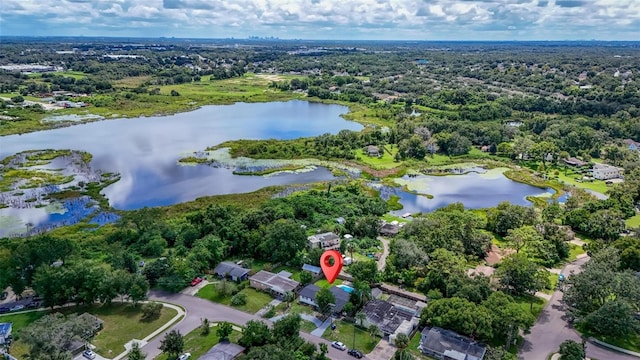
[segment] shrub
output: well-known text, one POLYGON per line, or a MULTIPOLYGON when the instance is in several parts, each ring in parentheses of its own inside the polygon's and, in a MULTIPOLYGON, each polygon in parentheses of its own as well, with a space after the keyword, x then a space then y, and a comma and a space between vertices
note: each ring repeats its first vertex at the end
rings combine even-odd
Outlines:
POLYGON ((231 301, 231 305, 235 306, 239 306, 246 305, 247 299, 247 295, 243 293, 238 293, 232 297, 231 301))
POLYGON ((274 317, 276 313, 275 307, 274 306, 270 306, 268 311, 264 313, 262 317, 268 319, 274 317))
POLYGON ((141 319, 144 321, 149 321, 155 319, 157 319, 160 315, 163 306, 161 303, 155 302, 147 302, 149 303, 145 303, 142 307, 142 315, 141 319))

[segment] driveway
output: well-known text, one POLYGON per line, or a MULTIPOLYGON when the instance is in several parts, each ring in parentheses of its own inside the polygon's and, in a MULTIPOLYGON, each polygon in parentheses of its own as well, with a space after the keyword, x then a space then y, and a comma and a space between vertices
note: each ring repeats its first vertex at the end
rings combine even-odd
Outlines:
MULTIPOLYGON (((240 325, 244 325, 251 320, 259 320, 271 325, 270 321, 261 318, 255 315, 246 313, 229 307, 196 297, 182 294, 174 294, 152 290, 149 294, 149 300, 156 300, 175 304, 181 306, 186 310, 186 314, 183 320, 166 331, 178 330, 183 336, 201 325, 201 320, 206 318, 213 322, 219 322, 226 321, 240 325)), ((310 342, 317 344, 323 343, 327 344, 329 350, 328 354, 329 358, 339 360, 349 360, 353 358, 343 351, 332 348, 330 342, 323 339, 304 332, 300 332, 301 337, 310 342)), ((146 354, 148 359, 153 359, 161 353, 159 349, 160 343, 164 336, 165 331, 147 343, 142 349, 146 354)))
MULTIPOLYGON (((550 354, 558 350, 561 343, 566 340, 570 339, 581 343, 581 335, 567 323, 562 298, 563 293, 560 291, 555 291, 543 310, 532 328, 530 333, 524 336, 524 340, 518 355, 519 359, 528 360, 546 360, 550 354)), ((637 360, 637 358, 593 345, 595 344, 587 343, 587 356, 591 358, 602 360, 637 360)), ((569 275, 572 271, 576 273, 581 271, 580 267, 588 261, 590 257, 584 257, 573 262, 564 267, 563 273, 569 275)))
POLYGON ((390 242, 389 239, 380 236, 376 238, 381 241, 383 245, 383 251, 377 263, 378 263, 378 269, 379 271, 383 271, 385 267, 386 263, 386 258, 388 257, 389 253, 389 246, 390 242))

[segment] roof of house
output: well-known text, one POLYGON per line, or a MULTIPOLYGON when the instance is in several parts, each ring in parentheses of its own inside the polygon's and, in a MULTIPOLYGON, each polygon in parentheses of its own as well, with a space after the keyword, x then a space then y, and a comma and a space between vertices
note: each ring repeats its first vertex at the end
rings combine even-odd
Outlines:
POLYGON ((296 281, 264 270, 261 270, 250 278, 252 280, 263 283, 267 285, 273 290, 283 293, 288 291, 292 291, 300 284, 296 281))
POLYGON ((328 241, 339 240, 340 238, 339 236, 332 232, 325 232, 327 233, 316 234, 308 237, 308 240, 312 242, 328 241))
POLYGON ((303 270, 311 272, 315 274, 318 274, 322 271, 320 267, 315 266, 308 264, 303 264, 302 269, 303 270))
POLYGON ((220 342, 211 348, 208 352, 198 358, 201 360, 229 360, 233 359, 242 353, 246 349, 239 345, 228 342, 220 342))
POLYGON ((365 314, 368 322, 377 325, 384 333, 394 333, 403 321, 410 321, 413 316, 407 313, 401 309, 386 301, 377 299, 374 299, 367 303, 362 310, 365 314))
POLYGON ((93 315, 86 312, 78 316, 79 319, 84 319, 84 320, 92 323, 93 325, 94 330, 99 329, 102 325, 105 322, 94 315, 93 315))
MULTIPOLYGON (((333 286, 329 288, 330 292, 334 295, 335 301, 333 311, 339 313, 349 300, 350 294, 338 287, 333 286)), ((309 298, 315 300, 317 294, 320 289, 321 288, 313 284, 309 284, 301 290, 299 296, 309 298)))
POLYGON ((635 145, 636 147, 640 147, 640 142, 637 142, 631 139, 624 139, 623 142, 624 144, 629 145, 635 145))
POLYGON ((214 274, 229 275, 235 277, 240 277, 248 273, 250 269, 246 269, 238 265, 231 262, 222 262, 218 264, 214 270, 214 274))
POLYGON ((447 355, 452 358, 459 358, 469 360, 479 360, 483 358, 486 351, 486 346, 467 337, 458 334, 452 331, 436 327, 427 327, 421 331, 423 338, 421 343, 421 347, 426 348, 434 352, 447 355), (464 354, 464 357, 459 357, 459 354, 464 354))
POLYGON ((12 323, 0 323, 0 336, 7 335, 10 331, 12 327, 12 323))
POLYGON ((315 298, 316 293, 321 289, 316 285, 314 284, 310 284, 306 286, 299 292, 300 297, 304 297, 312 299, 316 299, 315 298))
POLYGON ((574 157, 570 157, 566 159, 564 159, 564 162, 570 165, 583 166, 587 164, 589 164, 588 163, 578 159, 574 157))
POLYGON ((602 163, 595 163, 593 169, 613 170, 621 170, 621 168, 611 165, 602 163))
POLYGON ((377 151, 379 150, 377 146, 373 145, 369 145, 366 147, 367 151, 377 151))
POLYGON ((389 223, 386 223, 381 226, 380 231, 381 232, 383 233, 396 234, 399 232, 399 227, 400 226, 389 223))

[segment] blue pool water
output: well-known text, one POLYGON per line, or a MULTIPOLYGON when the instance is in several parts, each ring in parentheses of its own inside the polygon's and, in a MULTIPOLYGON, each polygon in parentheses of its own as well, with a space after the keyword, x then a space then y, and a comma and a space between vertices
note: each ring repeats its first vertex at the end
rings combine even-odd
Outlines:
POLYGON ((354 288, 344 285, 338 285, 335 287, 337 287, 348 293, 352 293, 354 290, 354 288))

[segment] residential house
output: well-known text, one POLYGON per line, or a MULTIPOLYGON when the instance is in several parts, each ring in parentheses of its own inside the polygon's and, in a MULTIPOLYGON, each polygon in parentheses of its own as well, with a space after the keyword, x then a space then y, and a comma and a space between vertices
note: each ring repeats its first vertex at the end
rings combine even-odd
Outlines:
POLYGON ((632 151, 640 151, 640 142, 637 142, 631 139, 624 139, 623 142, 626 146, 627 144, 628 149, 632 151))
POLYGON ((78 319, 80 319, 89 324, 92 326, 88 333, 87 332, 83 338, 86 339, 90 338, 96 335, 103 327, 103 320, 102 320, 95 316, 86 312, 78 316, 78 319))
POLYGON ((310 248, 319 248, 325 250, 340 250, 340 237, 332 232, 323 233, 314 235, 308 237, 309 245, 310 248))
POLYGON ((385 236, 393 236, 397 235, 400 229, 399 225, 388 223, 383 223, 379 230, 380 235, 385 236))
POLYGON ((592 171, 593 176, 595 179, 606 180, 617 178, 620 178, 622 174, 622 169, 617 167, 606 164, 596 163, 593 168, 592 171))
POLYGON ((437 359, 448 360, 482 360, 486 352, 486 346, 467 337, 458 334, 452 331, 436 327, 425 327, 421 333, 421 341, 418 349, 424 354, 437 359))
POLYGON ((415 317, 415 312, 410 312, 389 302, 383 300, 375 299, 369 302, 363 307, 362 312, 366 315, 362 325, 367 328, 371 325, 376 325, 383 335, 389 338, 389 342, 393 343, 397 335, 401 333, 408 335, 416 328, 419 322, 419 317, 415 317))
MULTIPOLYGON (((300 303, 306 304, 314 307, 315 309, 318 306, 315 300, 316 296, 320 289, 321 288, 313 284, 309 284, 302 289, 299 294, 300 298, 299 299, 300 303)), ((328 289, 334 295, 335 303, 333 309, 333 314, 340 314, 345 304, 349 302, 350 295, 342 289, 335 286, 333 286, 328 289)))
POLYGON ((372 145, 368 145, 364 150, 367 155, 371 157, 376 157, 380 156, 380 152, 377 146, 372 145))
POLYGON ((245 348, 239 345, 235 344, 225 341, 226 342, 221 342, 212 347, 212 348, 203 355, 198 358, 200 360, 230 360, 238 358, 244 352, 245 348))
POLYGON ((588 165, 588 163, 578 159, 574 157, 570 157, 562 160, 567 164, 567 165, 575 167, 582 167, 588 165))
POLYGON ((241 266, 231 262, 222 262, 218 264, 214 270, 214 274, 220 278, 224 278, 228 277, 237 282, 243 281, 249 279, 249 269, 246 269, 241 266))
POLYGON ((297 281, 290 279, 291 274, 287 272, 283 271, 277 274, 272 273, 264 270, 262 270, 249 278, 250 286, 256 289, 266 291, 279 298, 283 297, 288 292, 295 292, 299 285, 297 281))
POLYGON ((311 273, 315 276, 319 276, 322 272, 321 268, 319 267, 308 264, 303 264, 302 269, 303 271, 307 271, 311 273))
POLYGON ((12 334, 12 323, 8 322, 10 323, 0 323, 0 345, 2 345, 11 342, 12 337, 11 332, 12 334))

